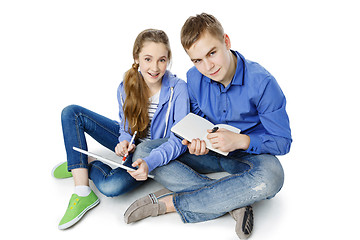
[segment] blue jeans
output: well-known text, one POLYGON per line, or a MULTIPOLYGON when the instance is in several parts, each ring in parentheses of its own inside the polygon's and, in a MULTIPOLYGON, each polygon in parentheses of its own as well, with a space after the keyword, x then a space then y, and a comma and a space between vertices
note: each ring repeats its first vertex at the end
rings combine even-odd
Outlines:
MULTIPOLYGON (((90 165, 89 172, 89 176, 92 180, 100 192, 106 196, 111 197, 119 196, 136 188, 144 182, 142 181, 137 181, 133 178, 125 170, 121 168, 117 168, 113 169, 108 166, 100 161, 93 161, 90 165)), ((136 148, 133 154, 130 154, 124 164, 130 167, 132 162, 140 158, 144 158, 150 154, 151 150, 157 147, 162 143, 168 140, 168 137, 163 139, 149 140, 137 144, 136 148)))
MULTIPOLYGON (((205 221, 219 217, 232 210, 246 206, 258 201, 271 198, 279 192, 283 184, 284 176, 282 166, 276 157, 268 154, 254 155, 240 152, 235 155, 226 157, 212 152, 202 156, 195 156, 187 152, 177 159, 164 166, 158 167, 151 172, 155 177, 154 179, 165 187, 174 192, 174 206, 184 222, 188 223, 205 221), (203 173, 224 172, 230 173, 230 175, 219 179, 211 179, 203 173)), ((89 176, 101 193, 107 196, 118 196, 135 188, 142 183, 134 179, 124 170, 119 168, 113 169, 99 161, 94 161, 88 166, 87 161, 87 156, 72 150, 73 145, 86 150, 85 132, 110 150, 114 150, 118 142, 119 130, 118 123, 81 107, 72 105, 64 109, 62 115, 63 130, 69 170, 76 168, 85 167, 89 169, 89 176)), ((157 139, 137 144, 133 157, 129 156, 125 164, 130 167, 133 159, 143 158, 149 154, 151 150, 157 147, 168 139, 157 139)))
MULTIPOLYGON (((61 117, 65 147, 67 155, 68 170, 79 168, 88 168, 89 172, 89 177, 94 183, 100 192, 107 196, 117 196, 133 189, 142 183, 132 178, 126 171, 120 168, 113 169, 107 165, 99 161, 94 161, 90 164, 88 164, 88 157, 84 154, 74 151, 73 146, 86 150, 87 148, 85 133, 89 135, 102 145, 113 151, 118 143, 119 131, 119 124, 115 121, 109 119, 89 110, 77 105, 71 105, 63 109, 61 117)), ((132 162, 130 155, 124 165, 130 166, 132 162)))
POLYGON ((98 142, 107 148, 114 151, 118 142, 119 132, 119 126, 117 122, 109 119, 77 105, 71 105, 63 109, 61 116, 63 135, 65 147, 67 155, 68 171, 77 168, 88 168, 88 159, 87 155, 72 150, 74 146, 87 151, 87 145, 85 136, 85 132, 98 142))
MULTIPOLYGON (((281 165, 278 159, 274 155, 263 154, 257 155, 240 152, 234 155, 226 157, 210 151, 207 155, 197 156, 187 152, 175 160, 164 166, 159 167, 153 170, 152 173, 157 181, 170 190, 174 192, 173 199, 173 203, 183 222, 188 223, 200 222, 216 218, 223 215, 232 210, 253 204, 255 202, 273 197, 279 192, 283 185, 284 179, 284 173, 281 165), (230 175, 217 179, 211 179, 203 173, 224 172, 230 173, 230 175)), ((144 143, 151 144, 151 147, 157 147, 152 143, 144 143)), ((161 140, 157 142, 161 145, 161 140)))

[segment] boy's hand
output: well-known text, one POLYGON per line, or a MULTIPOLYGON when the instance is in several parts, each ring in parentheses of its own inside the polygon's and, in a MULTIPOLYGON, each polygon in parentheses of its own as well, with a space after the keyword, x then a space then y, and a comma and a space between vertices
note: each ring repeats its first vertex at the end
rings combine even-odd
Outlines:
POLYGON ((205 141, 198 139, 194 139, 190 142, 186 141, 188 140, 183 139, 182 142, 183 145, 187 145, 187 146, 189 150, 190 154, 200 155, 204 155, 208 153, 210 151, 206 148, 206 144, 205 141))
MULTIPOLYGON (((235 133, 226 129, 221 128, 215 132, 212 132, 212 129, 207 129, 208 133, 207 137, 214 148, 218 149, 225 152, 231 152, 240 149, 244 150, 248 149, 250 142, 250 137, 244 134, 235 133)), ((190 142, 184 139, 182 142, 183 145, 187 145, 190 154, 201 155, 205 155, 210 151, 206 147, 205 141, 198 139, 194 139, 190 142)))
POLYGON ((128 171, 128 172, 132 177, 138 181, 145 181, 148 177, 148 173, 149 169, 147 164, 144 160, 139 158, 132 164, 133 167, 137 167, 139 168, 135 171, 128 171))
POLYGON ((213 133, 209 129, 207 137, 214 148, 218 149, 225 152, 231 152, 239 149, 244 150, 248 149, 250 142, 250 137, 244 134, 235 133, 226 129, 220 128, 219 130, 213 133))

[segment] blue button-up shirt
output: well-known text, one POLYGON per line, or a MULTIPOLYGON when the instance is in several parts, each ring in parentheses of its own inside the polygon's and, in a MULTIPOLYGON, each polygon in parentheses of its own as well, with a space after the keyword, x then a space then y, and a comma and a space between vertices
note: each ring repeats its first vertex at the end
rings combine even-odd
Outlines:
POLYGON ((239 52, 233 52, 237 57, 237 65, 235 74, 230 84, 226 87, 219 83, 210 79, 202 74, 194 67, 189 70, 187 74, 187 78, 188 88, 192 112, 206 118, 214 124, 225 123, 241 129, 241 133, 250 136, 250 145, 246 152, 257 154, 266 153, 274 155, 282 155, 288 153, 292 142, 288 116, 285 109, 286 103, 285 97, 274 77, 265 69, 257 63, 246 60, 239 52))

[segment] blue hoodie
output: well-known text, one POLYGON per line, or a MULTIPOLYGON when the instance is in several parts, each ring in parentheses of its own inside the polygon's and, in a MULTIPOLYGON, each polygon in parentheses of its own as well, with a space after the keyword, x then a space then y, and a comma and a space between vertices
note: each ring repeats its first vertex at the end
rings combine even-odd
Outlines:
MULTIPOLYGON (((174 135, 170 130, 172 126, 178 122, 189 113, 190 110, 189 99, 186 82, 177 77, 167 70, 163 77, 161 90, 159 100, 159 105, 153 117, 150 128, 151 135, 151 139, 168 138, 170 139, 152 151, 148 156, 144 158, 149 168, 149 172, 158 167, 166 164, 170 161, 175 159, 180 155, 186 151, 187 147, 181 143, 181 140, 174 135)), ((130 142, 132 135, 127 131, 128 127, 128 122, 126 122, 126 127, 124 127, 123 118, 124 120, 123 104, 126 97, 123 82, 121 82, 118 88, 117 96, 119 104, 120 130, 119 142, 126 140, 130 142)))

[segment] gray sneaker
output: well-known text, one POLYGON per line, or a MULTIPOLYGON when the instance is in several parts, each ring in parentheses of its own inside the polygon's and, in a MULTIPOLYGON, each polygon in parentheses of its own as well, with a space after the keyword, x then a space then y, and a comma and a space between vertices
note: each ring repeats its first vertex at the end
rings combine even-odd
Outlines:
POLYGON ((236 209, 230 212, 230 215, 235 219, 236 223, 235 231, 238 236, 240 239, 244 239, 248 238, 251 234, 253 227, 253 222, 254 220, 253 215, 253 211, 251 206, 247 206, 242 208, 236 209))
POLYGON ((165 203, 161 202, 158 201, 158 198, 169 194, 173 193, 167 189, 164 188, 154 193, 149 194, 149 195, 139 199, 132 203, 126 211, 124 215, 124 221, 129 224, 130 223, 138 221, 146 218, 151 216, 155 216, 162 215, 166 213, 166 207, 165 203))

